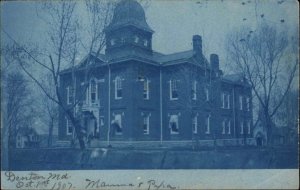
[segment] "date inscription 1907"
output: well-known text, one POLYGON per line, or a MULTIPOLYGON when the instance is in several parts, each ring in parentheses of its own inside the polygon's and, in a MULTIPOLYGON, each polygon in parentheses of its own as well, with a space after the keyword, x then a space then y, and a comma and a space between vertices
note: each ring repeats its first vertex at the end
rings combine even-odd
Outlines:
POLYGON ((78 178, 72 180, 70 174, 66 172, 67 173, 43 173, 43 174, 36 172, 30 172, 23 175, 18 175, 11 171, 5 172, 6 181, 10 183, 17 189, 38 189, 61 190, 69 190, 84 189, 88 190, 109 189, 118 189, 122 188, 129 189, 153 190, 170 189, 168 190, 179 189, 176 187, 163 181, 157 181, 152 179, 133 183, 127 182, 129 183, 111 183, 104 181, 106 180, 98 179, 94 180, 86 178, 80 179, 76 179, 78 178), (77 187, 73 184, 74 180, 76 180, 77 184, 81 184, 81 187, 77 187), (78 180, 82 180, 82 183, 78 183, 78 180))

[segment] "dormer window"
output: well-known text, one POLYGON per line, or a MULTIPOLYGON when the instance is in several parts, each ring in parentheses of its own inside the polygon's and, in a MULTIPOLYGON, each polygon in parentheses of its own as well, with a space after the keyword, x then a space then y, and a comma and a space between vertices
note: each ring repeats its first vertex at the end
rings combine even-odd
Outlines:
POLYGON ((134 42, 137 43, 139 42, 139 37, 138 36, 134 36, 134 42))
POLYGON ((145 39, 143 42, 144 42, 144 46, 146 46, 147 48, 148 44, 148 40, 145 39))
POLYGON ((115 39, 111 39, 110 41, 110 45, 113 46, 115 45, 116 41, 115 39))

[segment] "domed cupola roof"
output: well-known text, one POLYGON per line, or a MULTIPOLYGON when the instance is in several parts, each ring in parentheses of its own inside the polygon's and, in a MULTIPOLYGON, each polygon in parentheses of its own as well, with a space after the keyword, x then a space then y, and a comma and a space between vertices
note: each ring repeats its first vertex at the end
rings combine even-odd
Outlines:
POLYGON ((153 31, 149 26, 146 21, 145 14, 143 7, 137 2, 134 0, 122 0, 122 1, 118 3, 114 11, 114 13, 112 21, 108 27, 105 29, 108 31, 119 28, 123 26, 132 25, 138 28, 151 32, 153 32, 153 31))

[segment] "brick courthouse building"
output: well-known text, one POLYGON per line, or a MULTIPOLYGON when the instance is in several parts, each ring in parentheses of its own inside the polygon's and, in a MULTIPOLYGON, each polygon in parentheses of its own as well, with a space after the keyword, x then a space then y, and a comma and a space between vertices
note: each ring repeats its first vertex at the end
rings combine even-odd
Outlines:
MULTIPOLYGON (((133 0, 126 0, 120 2, 115 9, 112 21, 105 30, 106 36, 106 48, 105 53, 98 56, 88 75, 89 84, 86 90, 82 84, 84 79, 83 68, 93 54, 83 59, 75 73, 75 90, 71 81, 72 75, 71 69, 64 70, 61 74, 60 88, 66 104, 72 106, 75 100, 80 100, 73 113, 79 116, 85 134, 95 142, 102 143, 135 143, 147 141, 153 143, 187 143, 191 142, 229 144, 243 143, 245 139, 252 140, 252 106, 251 87, 241 75, 224 75, 220 69, 218 55, 210 54, 209 62, 202 53, 202 40, 200 35, 191 36, 192 50, 165 55, 152 50, 152 37, 154 32, 146 22, 145 13, 141 5, 133 0)), ((70 140, 75 134, 71 123, 61 111, 59 121, 59 140, 70 140)))

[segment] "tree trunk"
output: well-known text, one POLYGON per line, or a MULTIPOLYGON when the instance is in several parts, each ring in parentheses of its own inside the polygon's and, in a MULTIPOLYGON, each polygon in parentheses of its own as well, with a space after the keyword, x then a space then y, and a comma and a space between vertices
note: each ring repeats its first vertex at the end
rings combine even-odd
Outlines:
POLYGON ((67 111, 67 116, 68 114, 69 118, 73 125, 75 130, 75 132, 79 142, 80 149, 83 150, 85 149, 85 144, 81 130, 82 126, 81 128, 80 122, 77 122, 75 118, 71 112, 69 111, 67 111))

